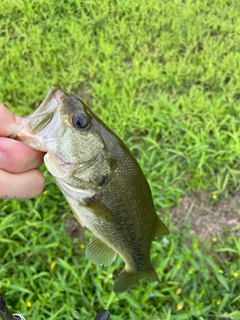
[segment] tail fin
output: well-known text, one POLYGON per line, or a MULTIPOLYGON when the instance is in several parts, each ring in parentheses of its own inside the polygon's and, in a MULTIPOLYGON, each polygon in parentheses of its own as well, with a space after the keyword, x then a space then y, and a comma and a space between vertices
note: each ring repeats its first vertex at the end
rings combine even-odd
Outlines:
POLYGON ((125 269, 121 272, 114 285, 114 287, 113 289, 115 293, 120 293, 129 289, 139 281, 140 279, 145 278, 150 278, 150 279, 155 281, 159 281, 159 279, 153 267, 151 267, 151 268, 145 271, 139 271, 141 272, 135 271, 129 271, 125 269))

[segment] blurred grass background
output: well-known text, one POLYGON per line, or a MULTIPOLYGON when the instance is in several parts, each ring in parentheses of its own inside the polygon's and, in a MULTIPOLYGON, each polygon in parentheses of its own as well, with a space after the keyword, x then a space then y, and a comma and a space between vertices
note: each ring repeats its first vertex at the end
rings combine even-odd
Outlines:
POLYGON ((229 199, 239 191, 240 132, 239 125, 240 97, 239 79, 240 55, 240 1, 228 0, 123 1, 31 0, 1 0, 0 5, 0 46, 1 50, 0 67, 0 101, 19 116, 29 114, 38 106, 52 84, 57 83, 66 91, 77 94, 97 113, 100 118, 126 142, 139 162, 150 184, 158 213, 171 229, 171 236, 163 241, 156 239, 152 252, 153 261, 161 280, 161 284, 142 282, 127 293, 116 296, 111 292, 114 279, 124 265, 119 259, 114 265, 104 269, 88 263, 84 255, 84 248, 90 236, 86 231, 81 243, 76 239, 69 238, 63 221, 73 219, 65 200, 43 167, 47 180, 45 192, 36 199, 23 201, 2 201, 0 208, 0 292, 14 311, 24 314, 27 319, 93 319, 95 312, 103 307, 109 309, 112 320, 129 319, 210 319, 217 318, 240 319, 240 239, 229 230, 227 236, 207 242, 200 241, 197 235, 192 235, 187 219, 178 227, 172 225, 170 212, 172 207, 178 206, 182 197, 186 194, 203 190, 214 196, 215 200, 229 199), (219 259, 218 252, 225 252, 224 258, 219 259))

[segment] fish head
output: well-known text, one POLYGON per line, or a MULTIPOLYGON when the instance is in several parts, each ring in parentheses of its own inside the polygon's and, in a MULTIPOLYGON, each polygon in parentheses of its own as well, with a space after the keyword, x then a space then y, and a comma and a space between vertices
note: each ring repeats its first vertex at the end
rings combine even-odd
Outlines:
POLYGON ((46 97, 33 114, 24 118, 21 125, 15 134, 10 137, 21 141, 34 149, 41 151, 46 152, 44 159, 47 168, 56 179, 59 185, 68 183, 68 184, 79 187, 79 182, 86 190, 90 185, 94 188, 99 188, 98 180, 101 180, 101 177, 109 174, 110 169, 106 143, 104 136, 105 129, 92 112, 79 98, 74 95, 65 93, 57 86, 52 86, 49 91, 46 97), (85 181, 88 185, 83 185, 85 181))

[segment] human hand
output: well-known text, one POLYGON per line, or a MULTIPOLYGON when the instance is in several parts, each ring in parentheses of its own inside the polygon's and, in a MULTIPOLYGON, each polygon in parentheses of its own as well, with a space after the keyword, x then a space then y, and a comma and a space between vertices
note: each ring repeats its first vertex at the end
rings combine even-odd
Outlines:
POLYGON ((21 199, 32 198, 40 194, 44 187, 45 179, 42 173, 37 168, 42 164, 44 153, 32 149, 21 142, 8 138, 13 133, 18 129, 22 119, 16 116, 2 104, 0 102, 0 198, 9 199, 21 199))

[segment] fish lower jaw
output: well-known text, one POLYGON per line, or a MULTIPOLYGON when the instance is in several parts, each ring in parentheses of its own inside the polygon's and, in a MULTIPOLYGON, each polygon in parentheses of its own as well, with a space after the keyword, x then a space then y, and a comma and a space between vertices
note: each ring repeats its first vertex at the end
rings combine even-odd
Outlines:
POLYGON ((45 155, 44 160, 46 165, 49 166, 46 164, 54 164, 55 167, 60 168, 57 170, 61 171, 59 170, 66 172, 70 175, 75 168, 75 166, 71 163, 65 161, 61 158, 56 156, 55 154, 53 157, 52 153, 49 152, 45 155))
POLYGON ((68 184, 62 179, 55 177, 57 184, 64 195, 67 199, 68 201, 68 198, 75 200, 77 200, 81 202, 82 199, 94 197, 95 193, 88 190, 85 190, 75 186, 68 184))

